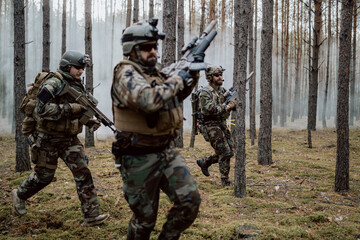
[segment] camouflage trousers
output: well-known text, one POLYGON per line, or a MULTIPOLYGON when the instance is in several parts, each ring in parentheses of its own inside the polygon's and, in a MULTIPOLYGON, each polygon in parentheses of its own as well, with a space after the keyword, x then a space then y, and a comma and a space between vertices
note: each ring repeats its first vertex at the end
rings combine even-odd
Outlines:
POLYGON ((212 147, 215 151, 215 154, 209 156, 204 159, 206 166, 210 166, 215 163, 219 163, 219 169, 222 179, 227 179, 229 174, 230 168, 230 158, 234 155, 233 151, 234 145, 230 132, 225 123, 220 123, 215 125, 216 124, 205 125, 203 128, 205 132, 202 134, 207 134, 207 137, 204 136, 205 140, 209 141, 212 147))
POLYGON ((81 202, 81 208, 84 218, 99 216, 99 207, 97 195, 93 182, 92 176, 87 164, 89 163, 85 153, 83 145, 77 137, 44 136, 40 142, 40 146, 37 150, 39 153, 44 155, 44 161, 46 161, 46 167, 43 161, 40 165, 39 161, 35 166, 34 171, 28 177, 18 188, 18 197, 24 200, 29 198, 51 183, 55 173, 57 162, 59 157, 64 161, 73 174, 76 185, 78 196, 81 202))
POLYGON ((121 159, 122 165, 120 169, 123 181, 123 189, 125 197, 133 213, 132 217, 129 224, 127 236, 127 240, 145 240, 150 238, 150 234, 155 225, 158 211, 160 189, 167 195, 174 204, 168 213, 167 220, 163 226, 158 239, 166 239, 168 240, 179 239, 181 233, 192 224, 197 216, 201 200, 196 183, 189 171, 187 167, 184 159, 175 148, 169 148, 161 152, 142 155, 124 155, 121 159))

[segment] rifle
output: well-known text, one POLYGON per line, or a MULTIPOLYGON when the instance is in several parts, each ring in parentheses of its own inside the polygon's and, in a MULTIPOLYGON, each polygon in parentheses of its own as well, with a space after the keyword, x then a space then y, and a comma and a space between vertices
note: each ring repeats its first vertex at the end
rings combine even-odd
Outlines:
MULTIPOLYGON (((207 64, 204 62, 205 52, 217 34, 217 30, 212 30, 216 24, 216 20, 213 20, 206 28, 203 33, 199 40, 199 37, 194 37, 187 45, 183 47, 181 51, 183 55, 179 61, 171 64, 171 65, 162 69, 162 73, 169 77, 177 75, 179 71, 184 70, 194 71, 198 71, 203 70, 207 68, 207 64)), ((191 77, 186 83, 187 86, 191 86, 193 80, 191 77)))
POLYGON ((97 106, 97 100, 90 95, 91 94, 87 92, 84 94, 78 91, 65 82, 64 85, 60 94, 61 95, 68 94, 75 99, 76 102, 86 107, 87 109, 85 113, 83 115, 79 120, 83 125, 86 125, 90 119, 92 119, 94 115, 104 126, 109 127, 115 134, 116 130, 112 127, 114 125, 112 121, 105 116, 96 106, 97 106))
POLYGON ((224 95, 225 99, 225 100, 224 104, 226 105, 232 100, 237 97, 238 97, 238 95, 235 89, 233 88, 235 87, 231 87, 228 91, 226 91, 224 95))

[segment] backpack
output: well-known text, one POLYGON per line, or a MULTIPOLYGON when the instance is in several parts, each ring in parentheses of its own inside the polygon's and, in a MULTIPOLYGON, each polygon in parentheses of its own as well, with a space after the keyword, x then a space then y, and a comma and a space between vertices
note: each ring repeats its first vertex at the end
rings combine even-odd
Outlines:
POLYGON ((29 89, 22 100, 20 107, 20 111, 25 114, 26 117, 24 119, 21 125, 23 134, 28 135, 32 133, 35 129, 36 122, 32 115, 34 110, 37 103, 37 96, 41 89, 45 81, 53 77, 55 77, 59 79, 63 79, 63 78, 60 73, 56 72, 39 72, 35 78, 34 82, 27 85, 29 89))
POLYGON ((201 92, 201 91, 205 91, 210 95, 211 99, 213 95, 212 93, 208 88, 200 86, 193 94, 192 92, 191 100, 193 113, 192 114, 194 122, 195 120, 196 125, 201 124, 203 119, 202 120, 202 115, 200 110, 199 107, 199 96, 201 92))

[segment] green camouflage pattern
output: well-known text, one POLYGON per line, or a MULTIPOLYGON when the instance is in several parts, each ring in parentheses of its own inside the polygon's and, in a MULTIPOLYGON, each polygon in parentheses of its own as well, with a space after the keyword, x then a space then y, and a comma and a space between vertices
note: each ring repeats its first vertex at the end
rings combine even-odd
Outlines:
POLYGON ((123 189, 125 197, 133 212, 133 215, 129 224, 127 239, 135 239, 142 240, 150 238, 150 234, 155 225, 158 209, 160 188, 165 193, 174 204, 167 216, 167 220, 163 226, 159 239, 179 239, 181 233, 192 224, 196 217, 198 212, 201 200, 196 183, 189 171, 187 167, 184 159, 175 148, 169 148, 161 152, 135 156, 129 155, 124 155, 121 159, 122 165, 120 170, 123 181, 123 189))
POLYGON ((225 100, 224 93, 227 91, 221 87, 217 90, 211 84, 205 87, 210 90, 212 94, 210 95, 206 90, 202 90, 199 96, 199 106, 201 113, 205 120, 203 122, 200 128, 203 135, 206 141, 209 141, 216 153, 205 158, 204 161, 207 166, 210 166, 215 163, 219 163, 219 169, 222 179, 227 179, 229 174, 230 168, 230 158, 234 155, 233 151, 234 145, 231 135, 226 123, 226 120, 229 116, 230 112, 226 112, 226 106, 223 104, 225 100))
POLYGON ((149 73, 143 72, 143 74, 139 73, 135 68, 135 67, 129 64, 124 64, 119 72, 115 67, 113 86, 112 87, 112 94, 116 96, 113 100, 115 105, 119 105, 140 111, 146 113, 152 113, 160 110, 166 102, 174 98, 180 91, 184 89, 184 85, 182 80, 178 75, 167 79, 164 78, 157 69, 149 73), (152 79, 157 79, 158 81, 162 80, 162 82, 157 82, 156 86, 151 87, 152 79))
MULTIPOLYGON (((66 164, 73 174, 76 185, 78 196, 81 202, 81 208, 84 218, 99 216, 99 205, 96 191, 93 182, 92 176, 87 164, 88 160, 85 154, 83 145, 77 137, 63 137, 46 135, 48 136, 41 137, 41 141, 38 136, 36 139, 40 146, 38 150, 46 152, 46 163, 52 165, 57 165, 58 158, 61 158, 66 164)), ((30 174, 26 180, 18 187, 18 194, 19 198, 25 200, 29 198, 51 183, 55 173, 55 169, 51 169, 35 165, 34 172, 30 174)))

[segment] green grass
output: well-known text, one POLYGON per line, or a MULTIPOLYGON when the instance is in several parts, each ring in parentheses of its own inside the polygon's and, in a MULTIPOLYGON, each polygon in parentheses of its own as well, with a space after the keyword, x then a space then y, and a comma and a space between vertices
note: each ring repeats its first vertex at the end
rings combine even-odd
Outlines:
MULTIPOLYGON (((221 187, 218 165, 210 166, 210 177, 205 177, 196 164, 196 159, 213 153, 210 144, 204 141, 201 136, 197 136, 195 149, 186 147, 180 150, 197 182, 202 199, 199 215, 192 226, 182 234, 181 240, 216 239, 239 239, 249 237, 256 239, 353 239, 360 234, 360 130, 350 129, 350 191, 341 194, 334 192, 334 182, 336 158, 336 132, 332 129, 312 132, 313 149, 308 149, 306 130, 292 131, 274 129, 272 140, 273 163, 270 167, 257 165, 257 145, 251 146, 248 138, 246 142, 246 161, 247 195, 243 198, 234 198, 233 187, 221 187)), ((90 161, 90 166, 99 197, 101 212, 111 214, 110 219, 102 226, 90 228, 81 227, 82 218, 72 174, 60 159, 55 181, 27 201, 27 214, 21 217, 13 216, 10 192, 22 182, 31 172, 15 173, 15 141, 13 136, 0 136, 0 239, 126 239, 127 226, 132 214, 123 196, 122 189, 122 180, 114 166, 110 150, 112 139, 98 140, 95 148, 85 149, 90 161)), ((160 199, 158 220, 150 239, 156 239, 166 219, 166 215, 172 204, 162 192, 160 199)), ((234 176, 235 156, 231 161, 231 176, 232 182, 234 176)), ((185 133, 184 145, 189 146, 189 133, 185 133)))

